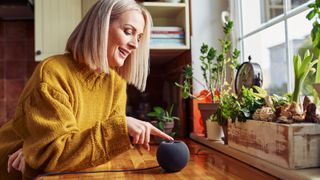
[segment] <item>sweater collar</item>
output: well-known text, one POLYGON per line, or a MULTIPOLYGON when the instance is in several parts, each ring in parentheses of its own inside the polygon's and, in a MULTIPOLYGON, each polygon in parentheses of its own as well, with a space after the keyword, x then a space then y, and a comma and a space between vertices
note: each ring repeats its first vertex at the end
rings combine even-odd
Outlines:
POLYGON ((107 74, 102 72, 103 73, 96 72, 98 71, 93 70, 87 65, 83 63, 80 63, 75 61, 75 63, 77 70, 77 75, 79 79, 84 85, 90 89, 101 88, 103 84, 104 79, 106 78, 107 74))

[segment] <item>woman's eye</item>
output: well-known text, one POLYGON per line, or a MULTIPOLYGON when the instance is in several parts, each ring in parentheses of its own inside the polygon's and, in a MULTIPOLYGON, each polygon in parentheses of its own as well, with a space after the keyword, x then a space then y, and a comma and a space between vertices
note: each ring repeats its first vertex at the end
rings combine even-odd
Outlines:
POLYGON ((124 31, 126 35, 132 35, 133 31, 132 33, 132 30, 129 29, 124 31))

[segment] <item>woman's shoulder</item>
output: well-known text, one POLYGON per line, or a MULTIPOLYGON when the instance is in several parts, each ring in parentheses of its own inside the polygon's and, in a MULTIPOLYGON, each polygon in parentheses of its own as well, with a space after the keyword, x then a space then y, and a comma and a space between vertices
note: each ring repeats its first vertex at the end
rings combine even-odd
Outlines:
POLYGON ((73 68, 74 70, 75 62, 70 54, 61 54, 59 55, 55 55, 47 58, 41 62, 38 66, 36 70, 42 80, 44 81, 47 79, 51 79, 57 77, 61 77, 68 76, 68 75, 73 68))
POLYGON ((61 54, 57 55, 51 56, 47 58, 40 63, 41 69, 46 71, 61 70, 59 71, 66 70, 70 65, 74 64, 74 61, 71 54, 61 54))
POLYGON ((71 60, 73 59, 67 56, 69 55, 55 55, 57 56, 52 56, 40 62, 35 69, 33 73, 29 79, 21 95, 20 99, 23 100, 35 89, 38 89, 35 87, 40 87, 40 84, 44 83, 49 85, 57 89, 62 89, 60 84, 62 83, 66 83, 67 82, 67 78, 65 78, 71 76, 64 72, 66 71, 68 62, 66 61, 71 60))

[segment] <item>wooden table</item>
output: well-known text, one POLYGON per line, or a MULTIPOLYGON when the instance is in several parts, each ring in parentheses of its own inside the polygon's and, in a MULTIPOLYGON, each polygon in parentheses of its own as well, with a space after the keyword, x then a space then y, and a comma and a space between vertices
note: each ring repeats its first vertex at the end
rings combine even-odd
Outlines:
MULTIPOLYGON (((179 172, 173 173, 169 173, 159 167, 157 168, 141 171, 129 172, 108 172, 89 174, 73 174, 50 176, 37 178, 43 180, 68 179, 137 179, 158 179, 162 180, 190 179, 260 179, 258 180, 267 179, 276 179, 276 178, 259 170, 219 152, 198 144, 188 139, 184 139, 190 150, 191 156, 187 166, 179 172)), ((151 145, 151 150, 148 152, 142 148, 139 150, 135 148, 128 151, 111 160, 110 162, 97 167, 84 170, 87 171, 116 170, 125 170, 132 169, 153 167, 158 165, 155 154, 157 149, 157 145, 151 145)))

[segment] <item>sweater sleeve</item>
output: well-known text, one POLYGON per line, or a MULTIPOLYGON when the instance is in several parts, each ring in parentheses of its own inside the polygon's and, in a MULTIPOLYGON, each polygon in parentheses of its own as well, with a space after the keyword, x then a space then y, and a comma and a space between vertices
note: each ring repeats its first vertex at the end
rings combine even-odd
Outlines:
MULTIPOLYGON (((45 83, 41 83, 39 87, 35 89, 33 93, 24 102, 21 107, 24 114, 13 123, 16 131, 22 138, 24 142, 23 147, 23 152, 25 156, 25 161, 31 168, 41 170, 46 172, 69 171, 78 170, 96 166, 105 163, 113 157, 129 149, 130 147, 130 141, 128 135, 124 111, 117 111, 120 113, 115 113, 107 119, 102 121, 98 121, 94 126, 82 131, 77 127, 77 120, 73 114, 71 105, 66 94, 56 90, 45 83)), ((114 97, 114 105, 115 109, 120 109, 125 108, 125 85, 118 86, 118 97, 114 97)))

